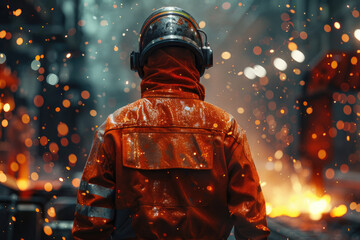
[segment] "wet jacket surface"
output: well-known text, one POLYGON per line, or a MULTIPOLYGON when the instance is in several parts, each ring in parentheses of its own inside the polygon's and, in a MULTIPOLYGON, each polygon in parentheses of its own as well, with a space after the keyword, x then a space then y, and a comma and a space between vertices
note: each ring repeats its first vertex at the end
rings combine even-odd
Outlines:
POLYGON ((260 187, 259 178, 252 159, 244 131, 239 126, 231 115, 217 107, 202 100, 198 90, 190 90, 184 86, 178 87, 156 84, 151 87, 143 79, 141 99, 118 110, 109 116, 104 124, 98 128, 83 174, 78 193, 78 201, 72 235, 77 239, 227 239, 233 226, 236 239, 265 239, 269 233, 266 222, 265 203, 260 187))

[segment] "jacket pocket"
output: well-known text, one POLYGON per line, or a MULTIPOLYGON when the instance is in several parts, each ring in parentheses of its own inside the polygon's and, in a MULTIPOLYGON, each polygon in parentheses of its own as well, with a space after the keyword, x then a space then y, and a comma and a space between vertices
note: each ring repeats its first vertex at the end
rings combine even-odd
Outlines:
POLYGON ((213 165, 213 141, 214 137, 212 133, 206 132, 177 132, 170 129, 160 129, 160 131, 142 132, 132 129, 136 131, 125 131, 122 135, 122 156, 123 166, 132 168, 148 170, 165 169, 172 169, 176 168, 183 169, 196 169, 201 170, 212 169, 213 165))

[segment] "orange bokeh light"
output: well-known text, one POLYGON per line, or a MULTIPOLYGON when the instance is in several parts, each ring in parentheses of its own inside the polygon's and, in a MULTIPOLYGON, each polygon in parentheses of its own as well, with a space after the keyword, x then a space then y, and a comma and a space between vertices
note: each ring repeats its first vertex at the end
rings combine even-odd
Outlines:
POLYGON ((319 159, 324 160, 327 156, 327 152, 323 149, 322 149, 318 151, 318 155, 319 159))
POLYGON ((90 97, 90 93, 86 90, 85 90, 81 92, 81 97, 84 99, 88 99, 90 97))
POLYGON ((48 192, 52 191, 53 187, 51 183, 50 182, 46 182, 44 185, 44 189, 47 193, 48 192))
POLYGON ((68 134, 69 130, 68 126, 66 126, 68 125, 62 122, 60 122, 57 127, 58 134, 61 136, 66 136, 68 134))

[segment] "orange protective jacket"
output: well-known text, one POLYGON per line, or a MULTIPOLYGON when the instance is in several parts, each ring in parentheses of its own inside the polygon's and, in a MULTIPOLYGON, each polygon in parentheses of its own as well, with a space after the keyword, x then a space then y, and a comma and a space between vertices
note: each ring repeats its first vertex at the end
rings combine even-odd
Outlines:
MULTIPOLYGON (((153 63, 150 58, 145 70, 146 75, 142 83, 142 98, 137 101, 118 110, 109 116, 104 124, 97 130, 90 155, 85 167, 78 193, 78 200, 73 228, 74 239, 227 239, 233 226, 236 239, 266 239, 269 233, 266 222, 265 203, 256 169, 252 159, 244 131, 239 126, 231 115, 217 107, 203 101, 203 89, 198 80, 199 76, 196 70, 183 61, 182 75, 169 69, 159 75, 160 71, 148 71, 158 64, 156 56, 153 63), (170 83, 161 82, 162 75, 168 77, 170 83)), ((170 49, 159 53, 162 60, 167 59, 167 66, 178 65, 181 59, 177 58, 175 64, 170 58, 176 53, 182 56, 178 51, 170 49)))

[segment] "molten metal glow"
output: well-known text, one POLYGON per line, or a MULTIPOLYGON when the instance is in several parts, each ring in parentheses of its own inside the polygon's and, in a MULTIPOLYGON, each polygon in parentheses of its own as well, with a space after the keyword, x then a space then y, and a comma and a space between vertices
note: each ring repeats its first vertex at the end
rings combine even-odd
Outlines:
POLYGON ((267 215, 272 218, 284 215, 291 217, 297 217, 303 213, 307 213, 312 220, 317 220, 321 219, 323 213, 328 213, 331 209, 330 202, 331 198, 328 194, 321 197, 316 196, 315 194, 310 191, 295 193, 289 196, 286 200, 281 201, 277 201, 276 205, 268 202, 266 205, 267 215))
POLYGON ((339 206, 334 208, 334 209, 331 210, 330 215, 332 217, 340 217, 347 213, 347 207, 343 204, 339 206))
POLYGON ((27 179, 19 179, 15 181, 17 182, 16 183, 20 191, 24 191, 24 190, 28 189, 29 185, 30 185, 30 181, 27 179))

